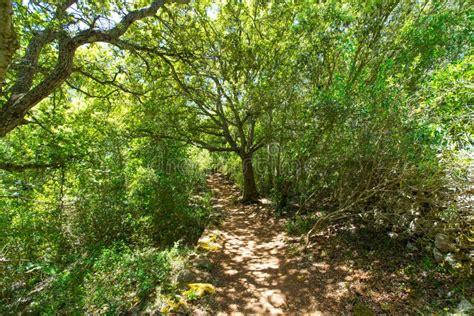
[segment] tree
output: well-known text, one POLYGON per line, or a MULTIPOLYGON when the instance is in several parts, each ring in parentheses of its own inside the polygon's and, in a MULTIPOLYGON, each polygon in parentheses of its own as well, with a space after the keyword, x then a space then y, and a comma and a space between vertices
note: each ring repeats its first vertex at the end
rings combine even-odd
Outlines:
POLYGON ((25 123, 25 117, 28 111, 62 85, 71 74, 80 70, 75 64, 75 53, 81 47, 98 42, 108 43, 122 49, 128 47, 129 43, 123 41, 124 34, 128 31, 135 22, 155 15, 160 8, 165 5, 165 0, 153 0, 149 6, 134 9, 128 4, 121 1, 107 1, 97 4, 73 0, 60 1, 56 4, 36 1, 24 6, 21 1, 12 3, 8 1, 0 1, 0 34, 0 82, 5 82, 3 90, 0 95, 0 137, 5 135, 19 125, 25 123), (12 6, 14 10, 14 20, 16 24, 16 28, 21 30, 20 47, 19 52, 12 58, 15 49, 16 36, 11 17, 12 6))
POLYGON ((161 55, 161 59, 154 64, 165 62, 164 67, 155 69, 161 78, 168 76, 171 80, 160 81, 161 88, 156 90, 153 98, 146 107, 155 105, 151 120, 154 132, 160 134, 167 133, 169 137, 182 140, 213 152, 229 152, 237 154, 242 161, 243 191, 243 201, 252 202, 258 200, 258 192, 255 180, 254 154, 266 144, 267 135, 262 124, 272 111, 283 104, 285 96, 293 90, 289 83, 296 68, 289 56, 291 49, 288 41, 282 40, 291 28, 292 18, 283 5, 270 7, 257 4, 233 4, 229 3, 221 6, 195 6, 191 9, 163 16, 160 24, 164 29, 154 31, 155 48, 163 45, 179 53, 173 57, 161 55), (172 99, 168 98, 164 101, 169 91, 178 91, 172 99), (158 112, 161 117, 157 119, 158 112))

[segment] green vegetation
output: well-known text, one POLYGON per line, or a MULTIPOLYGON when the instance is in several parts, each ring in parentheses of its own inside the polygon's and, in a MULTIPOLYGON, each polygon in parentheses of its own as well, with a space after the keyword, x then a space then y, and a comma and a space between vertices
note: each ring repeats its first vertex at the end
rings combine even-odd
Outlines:
MULTIPOLYGON (((473 93, 472 8, 467 1, 324 1, 315 2, 233 1, 14 1, 0 1, 0 313, 131 313, 164 306, 156 300, 186 306, 175 298, 180 286, 174 277, 212 217, 205 173, 217 168, 232 177, 243 191, 242 202, 253 203, 266 196, 272 201, 276 216, 287 216, 287 231, 302 236, 309 250, 315 236, 333 224, 344 224, 370 230, 417 248, 423 255, 423 266, 426 271, 443 271, 464 296, 469 292, 464 284, 472 277, 473 209, 473 93)), ((190 302, 199 299, 201 290, 191 289, 185 295, 190 302)), ((361 304, 359 314, 368 314, 361 304)))

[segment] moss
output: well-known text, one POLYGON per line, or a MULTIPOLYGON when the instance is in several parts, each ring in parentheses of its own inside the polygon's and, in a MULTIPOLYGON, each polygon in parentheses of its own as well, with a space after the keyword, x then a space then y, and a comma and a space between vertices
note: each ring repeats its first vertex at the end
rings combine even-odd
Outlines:
POLYGON ((184 293, 189 294, 191 294, 198 297, 202 297, 209 294, 214 294, 216 291, 215 287, 211 284, 209 283, 190 283, 187 285, 190 289, 184 293))
POLYGON ((215 252, 222 248, 221 247, 220 245, 215 243, 210 240, 200 240, 198 243, 197 249, 200 250, 202 250, 210 252, 215 252))
POLYGON ((375 316, 376 314, 366 305, 359 303, 354 306, 354 311, 353 315, 356 316, 375 316))
POLYGON ((189 308, 188 304, 182 299, 181 299, 177 301, 168 301, 165 306, 161 308, 160 312, 164 314, 175 313, 179 313, 186 312, 189 308))

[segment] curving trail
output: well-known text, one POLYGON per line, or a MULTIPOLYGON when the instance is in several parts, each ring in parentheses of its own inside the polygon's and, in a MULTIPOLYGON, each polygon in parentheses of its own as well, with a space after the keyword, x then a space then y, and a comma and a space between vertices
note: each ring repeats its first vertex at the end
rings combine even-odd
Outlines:
POLYGON ((202 277, 201 282, 211 282, 216 288, 216 293, 207 301, 206 306, 200 306, 196 313, 224 315, 255 314, 297 314, 326 315, 352 314, 357 315, 392 314, 413 314, 413 306, 420 310, 431 302, 434 289, 432 275, 426 274, 420 280, 416 290, 406 289, 411 279, 401 268, 414 262, 413 255, 407 252, 403 244, 396 243, 385 237, 362 230, 355 230, 348 222, 344 225, 332 225, 316 238, 316 242, 308 254, 298 253, 299 238, 287 236, 285 228, 285 220, 272 216, 269 201, 261 200, 260 204, 246 205, 239 202, 241 195, 236 186, 219 172, 208 176, 208 185, 214 193, 213 207, 224 216, 218 226, 206 229, 200 240, 201 245, 207 245, 205 257, 211 265, 207 279, 202 277))
POLYGON ((305 269, 305 263, 289 257, 288 237, 284 231, 283 222, 270 216, 269 211, 264 205, 244 205, 238 202, 240 195, 239 191, 222 175, 218 173, 209 176, 208 183, 214 193, 215 199, 214 207, 222 209, 224 213, 224 218, 218 229, 212 234, 218 234, 221 247, 220 251, 210 252, 208 256, 215 266, 214 277, 217 282, 217 292, 214 297, 216 306, 219 312, 226 313, 238 312, 243 313, 264 313, 279 314, 291 312, 318 312, 314 290, 309 284, 310 269, 305 269))

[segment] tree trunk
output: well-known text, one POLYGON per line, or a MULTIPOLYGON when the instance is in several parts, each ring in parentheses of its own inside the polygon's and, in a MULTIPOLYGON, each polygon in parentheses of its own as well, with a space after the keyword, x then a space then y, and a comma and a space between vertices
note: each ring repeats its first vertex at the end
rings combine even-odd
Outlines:
POLYGON ((0 0, 0 93, 1 93, 3 84, 7 70, 12 61, 13 56, 19 45, 15 31, 13 26, 12 17, 12 0, 0 0))
POLYGON ((255 181, 253 164, 252 159, 252 154, 241 155, 242 163, 242 168, 244 184, 243 203, 252 203, 258 201, 258 192, 255 181))
MULTIPOLYGON (((0 104, 0 137, 4 136, 17 126, 25 122, 24 118, 30 109, 47 97, 57 88, 61 86, 71 73, 73 69, 73 62, 76 49, 84 45, 99 42, 109 43, 121 48, 120 39, 134 22, 145 18, 154 16, 164 4, 165 0, 153 0, 150 5, 127 13, 114 27, 106 30, 87 29, 79 32, 70 38, 65 32, 60 32, 50 28, 37 32, 31 39, 17 71, 16 82, 8 93, 2 94, 10 94, 9 99, 4 104, 0 104), (54 40, 58 41, 58 50, 55 68, 50 72, 45 74, 43 79, 34 86, 34 76, 38 71, 38 61, 42 56, 42 49, 54 40)), ((11 0, 0 0, 0 87, 17 46, 16 34, 12 24, 11 15, 11 0)), ((66 1, 63 6, 58 6, 57 15, 62 16, 65 12, 75 1, 66 1)), ((58 22, 62 19, 57 18, 52 22, 58 22)))

